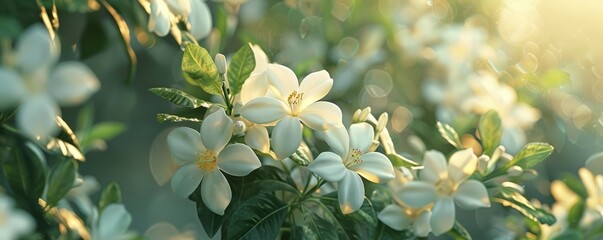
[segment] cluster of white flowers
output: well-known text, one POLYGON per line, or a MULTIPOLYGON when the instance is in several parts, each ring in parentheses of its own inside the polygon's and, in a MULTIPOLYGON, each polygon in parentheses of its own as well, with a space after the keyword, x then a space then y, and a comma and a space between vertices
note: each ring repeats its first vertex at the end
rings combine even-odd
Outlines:
POLYGON ((148 26, 149 30, 160 36, 165 36, 172 31, 179 31, 177 24, 182 21, 185 24, 186 28, 192 35, 196 39, 201 39, 206 37, 210 34, 212 25, 212 19, 210 11, 204 0, 141 0, 141 3, 146 7, 149 14, 149 19, 148 26))
POLYGON ((46 28, 38 24, 30 27, 22 34, 17 43, 15 51, 7 54, 8 58, 0 68, 0 110, 6 110, 17 107, 16 119, 17 124, 22 131, 33 139, 43 140, 47 139, 57 132, 59 128, 55 118, 60 115, 59 105, 66 106, 73 106, 79 104, 88 99, 90 95, 98 90, 100 86, 98 79, 89 67, 78 61, 66 61, 57 64, 60 52, 60 44, 58 38, 51 38, 46 28))

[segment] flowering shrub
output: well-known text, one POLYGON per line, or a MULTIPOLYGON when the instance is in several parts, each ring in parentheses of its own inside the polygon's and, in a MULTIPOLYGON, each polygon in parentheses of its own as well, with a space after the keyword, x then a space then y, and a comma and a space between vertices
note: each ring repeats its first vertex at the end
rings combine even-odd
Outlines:
MULTIPOLYGON (((591 73, 599 78, 598 58, 591 53, 582 59, 559 50, 566 45, 548 42, 536 43, 537 17, 525 13, 537 9, 538 1, 492 3, 460 1, 359 1, 157 0, 93 0, 57 1, 37 0, 28 4, 10 0, 0 14, 0 239, 166 239, 216 238, 227 239, 405 239, 447 235, 452 238, 597 239, 603 235, 603 155, 595 148, 575 176, 550 174, 545 161, 552 155, 555 164, 567 157, 565 145, 580 146, 586 143, 600 143, 602 118, 596 115, 603 98, 596 94, 598 85, 580 77, 591 73), (134 186, 154 184, 132 173, 131 182, 108 182, 121 172, 89 171, 86 160, 96 158, 92 151, 118 152, 134 146, 134 140, 122 146, 106 145, 113 137, 132 135, 149 117, 126 124, 117 109, 128 104, 123 92, 109 90, 112 75, 119 75, 130 88, 148 88, 153 98, 172 105, 169 109, 143 100, 138 106, 156 115, 156 121, 167 126, 151 147, 150 173, 160 185, 168 183, 176 203, 190 203, 199 220, 182 229, 164 222, 149 227, 136 221, 152 216, 148 201, 168 212, 178 206, 162 205, 152 195, 135 196, 134 186), (155 79, 166 66, 172 67, 173 79, 139 85, 141 75, 155 79), (95 103, 104 101, 110 110, 95 116, 95 103), (465 217, 468 213, 489 215, 484 223, 465 217), (579 58, 590 70, 572 65, 579 58)), ((140 168, 133 153, 119 160, 140 168)))

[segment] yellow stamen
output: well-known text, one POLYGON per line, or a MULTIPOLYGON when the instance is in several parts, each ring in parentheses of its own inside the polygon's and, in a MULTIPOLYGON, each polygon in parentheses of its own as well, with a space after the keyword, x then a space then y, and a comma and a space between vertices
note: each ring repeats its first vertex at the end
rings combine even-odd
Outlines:
POLYGON ((363 162, 361 158, 362 154, 362 152, 358 149, 352 149, 351 154, 346 158, 345 165, 347 167, 363 162))
POLYGON ((198 154, 197 165, 199 169, 207 170, 211 170, 216 169, 217 165, 216 161, 217 159, 216 155, 212 152, 208 150, 201 154, 198 154))
POLYGON ((291 109, 293 114, 296 115, 299 113, 299 104, 303 98, 303 93, 298 93, 297 91, 293 91, 288 97, 287 100, 291 109))
POLYGON ((456 190, 457 186, 449 179, 444 179, 439 181, 435 184, 437 193, 440 195, 445 196, 449 196, 453 194, 456 190))

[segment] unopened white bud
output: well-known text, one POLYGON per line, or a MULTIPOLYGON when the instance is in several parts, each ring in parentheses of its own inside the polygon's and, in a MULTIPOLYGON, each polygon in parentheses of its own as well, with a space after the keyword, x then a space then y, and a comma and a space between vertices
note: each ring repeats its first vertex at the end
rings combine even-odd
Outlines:
POLYGON ((352 123, 356 123, 360 122, 359 119, 360 119, 361 109, 356 109, 354 113, 353 114, 352 119, 352 123))
POLYGON ((245 123, 239 120, 240 121, 236 121, 233 126, 233 135, 236 136, 241 136, 245 135, 246 130, 246 126, 245 123))
POLYGON ((507 170, 507 174, 512 177, 520 176, 523 172, 523 169, 519 166, 513 166, 508 169, 507 170))
POLYGON ((218 53, 215 57, 215 59, 214 60, 219 74, 225 74, 227 66, 227 64, 226 59, 224 55, 220 53, 218 53))
POLYGON ((477 163, 477 168, 478 170, 482 175, 486 175, 488 172, 489 161, 491 161, 490 157, 487 156, 487 155, 483 155, 479 157, 477 163))

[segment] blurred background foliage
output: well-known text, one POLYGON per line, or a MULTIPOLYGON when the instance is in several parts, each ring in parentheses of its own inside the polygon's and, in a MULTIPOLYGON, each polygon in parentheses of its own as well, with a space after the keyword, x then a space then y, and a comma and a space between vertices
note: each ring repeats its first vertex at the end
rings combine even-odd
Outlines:
MULTIPOLYGON (((534 197, 551 204, 550 180, 576 173, 590 155, 602 150, 603 122, 603 48, 603 33, 595 23, 600 22, 603 3, 592 0, 569 1, 507 0, 485 1, 454 0, 283 0, 225 0, 207 2, 212 14, 214 28, 209 36, 200 42, 213 55, 217 53, 231 54, 242 45, 251 42, 260 45, 271 60, 290 67, 299 75, 322 69, 329 71, 334 79, 334 88, 327 98, 343 108, 346 123, 355 109, 371 106, 373 113, 389 112, 389 127, 395 142, 408 157, 420 161, 422 152, 427 148, 448 152, 453 148, 439 137, 435 124, 437 120, 449 123, 461 134, 464 145, 474 146, 477 141, 465 133, 474 133, 479 117, 486 109, 464 109, 465 100, 490 101, 479 94, 492 97, 496 111, 506 111, 504 86, 513 87, 516 101, 538 109, 534 119, 526 126, 518 126, 525 141, 545 141, 555 146, 556 152, 540 167, 539 176, 526 186, 528 198, 534 197), (472 78, 484 79, 491 75, 496 84, 481 90, 472 82, 472 78)), ((122 186, 124 202, 133 215, 133 227, 142 233, 157 222, 168 222, 182 230, 191 230, 201 235, 193 202, 175 197, 168 185, 164 185, 175 166, 169 165, 165 137, 173 125, 157 123, 155 115, 174 107, 146 90, 155 87, 174 87, 199 96, 205 95, 201 91, 186 84, 180 70, 182 38, 175 36, 161 38, 149 33, 143 0, 40 0, 3 2, 0 11, 0 24, 7 30, 0 33, 3 39, 14 38, 28 26, 45 18, 59 32, 63 60, 81 60, 91 67, 101 81, 101 89, 84 108, 65 108, 62 115, 78 134, 94 134, 86 126, 86 118, 109 123, 110 127, 96 131, 111 135, 126 131, 108 143, 90 140, 92 148, 110 151, 92 151, 79 171, 84 175, 95 175, 102 186, 114 180, 122 186)), ((475 224, 467 227, 470 232, 488 234, 503 225, 503 220, 490 217, 502 209, 493 208, 462 216, 475 224)), ((502 124, 517 123, 526 113, 509 111, 509 118, 502 124)))

